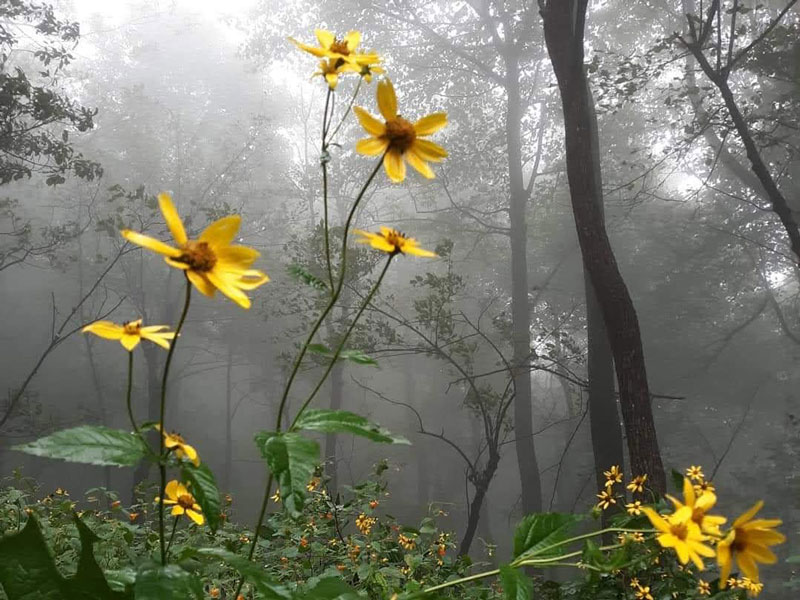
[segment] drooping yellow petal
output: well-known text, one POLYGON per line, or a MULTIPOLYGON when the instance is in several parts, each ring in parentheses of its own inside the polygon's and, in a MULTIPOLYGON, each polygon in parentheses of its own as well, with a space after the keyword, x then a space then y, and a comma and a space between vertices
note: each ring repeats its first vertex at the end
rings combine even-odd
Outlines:
MULTIPOLYGON (((162 332, 167 329, 168 329, 168 325, 155 325, 151 326, 140 327, 140 331, 144 333, 151 333, 162 332)), ((170 334, 174 336, 174 333, 170 334)))
POLYGON ((266 274, 258 270, 249 270, 242 273, 237 274, 237 278, 235 284, 237 287, 243 290, 252 290, 262 285, 270 280, 266 274))
POLYGON ((192 509, 186 510, 186 515, 193 521, 198 525, 204 525, 204 516, 200 513, 192 509))
POLYGON ((345 35, 344 40, 347 44, 348 49, 350 52, 354 52, 360 43, 361 39, 361 34, 357 31, 350 31, 345 35))
POLYGON ((164 259, 167 264, 171 266, 182 270, 186 270, 190 269, 190 265, 186 263, 175 260, 169 257, 165 256, 164 259))
POLYGON ((239 289, 225 278, 212 270, 205 275, 211 283, 222 293, 243 308, 249 309, 251 305, 249 298, 239 289))
POLYGON ((325 73, 324 76, 327 82, 330 89, 333 90, 337 87, 338 83, 338 73, 333 72, 331 73, 325 73))
POLYGON ((759 500, 747 511, 735 520, 732 527, 735 528, 739 527, 749 521, 760 511, 764 504, 763 500, 759 500))
POLYGON ((121 230, 121 235, 127 240, 133 243, 151 250, 168 257, 175 258, 181 256, 182 252, 178 249, 168 245, 156 239, 131 230, 121 230))
POLYGON ((185 509, 181 506, 177 504, 172 508, 171 512, 171 516, 179 516, 185 513, 185 509))
POLYGON ((208 297, 213 297, 216 291, 216 289, 212 283, 208 279, 205 274, 189 270, 186 273, 188 279, 202 294, 208 297))
POLYGON ((756 582, 759 582, 759 573, 757 565, 749 553, 742 552, 738 552, 736 557, 738 566, 745 576, 756 582))
POLYGON ((361 154, 371 156, 381 155, 388 147, 388 140, 376 138, 372 138, 365 138, 357 141, 356 146, 356 151, 361 154))
POLYGON ((696 498, 694 490, 692 483, 688 478, 684 477, 683 484, 683 489, 684 501, 686 505, 690 506, 694 506, 696 498))
POLYGON ((326 49, 330 49, 335 40, 335 35, 331 32, 321 29, 315 29, 315 34, 320 44, 320 46, 326 49))
POLYGON ((180 245, 185 244, 188 240, 184 227, 172 200, 169 194, 163 193, 158 196, 159 206, 166 223, 176 242, 180 245))
POLYGON ((240 226, 241 220, 240 215, 230 215, 217 220, 206 227, 199 237, 199 241, 204 241, 213 247, 221 247, 228 246, 233 240, 240 226))
POLYGON ((216 255, 218 262, 244 269, 249 268, 252 264, 260 255, 259 251, 249 247, 243 246, 226 246, 217 250, 216 255))
POLYGON ((438 113, 433 113, 422 118, 414 123, 414 126, 417 136, 425 136, 430 135, 441 129, 447 125, 447 115, 443 111, 438 113))
POLYGON ((318 57, 324 57, 328 56, 328 52, 326 49, 312 46, 302 43, 295 39, 291 37, 287 38, 293 43, 300 49, 318 57))
POLYGON ((434 162, 440 162, 449 155, 446 150, 437 144, 429 140, 421 139, 417 138, 412 145, 413 150, 424 160, 434 162))
POLYGON ((373 116, 367 111, 360 107, 353 107, 353 111, 356 115, 362 127, 371 135, 377 137, 383 136, 386 131, 386 125, 373 116))
POLYGON ((171 499, 177 499, 181 493, 181 489, 185 490, 181 484, 176 480, 172 480, 166 484, 165 491, 166 495, 171 499))
POLYGON ((389 79, 385 79, 378 83, 377 92, 377 98, 379 109, 385 120, 393 119, 397 117, 397 101, 395 92, 392 84, 389 79))
POLYGON ((141 336, 124 333, 121 337, 120 340, 121 343, 126 350, 131 351, 139 344, 141 340, 141 336))
POLYGON ((437 254, 431 251, 421 248, 415 244, 407 244, 403 246, 402 251, 405 254, 413 255, 423 257, 433 258, 437 257, 437 254))
POLYGON ((124 331, 123 327, 112 322, 103 320, 104 321, 97 321, 86 326, 82 330, 82 332, 89 332, 105 339, 117 340, 121 339, 124 331))
POLYGON ((767 547, 755 544, 748 545, 748 553, 758 562, 766 564, 775 564, 777 561, 777 556, 770 550, 767 547))
POLYGON ((412 148, 405 155, 408 164, 423 176, 429 179, 435 178, 435 175, 433 171, 430 167, 412 148))
POLYGON ((140 334, 142 338, 150 341, 168 350, 170 347, 170 343, 168 340, 174 338, 174 332, 168 333, 153 333, 142 331, 141 330, 140 334))
POLYGON ((383 163, 387 174, 391 181, 398 183, 404 181, 406 173, 406 168, 401 153, 395 150, 389 150, 384 156, 383 163))

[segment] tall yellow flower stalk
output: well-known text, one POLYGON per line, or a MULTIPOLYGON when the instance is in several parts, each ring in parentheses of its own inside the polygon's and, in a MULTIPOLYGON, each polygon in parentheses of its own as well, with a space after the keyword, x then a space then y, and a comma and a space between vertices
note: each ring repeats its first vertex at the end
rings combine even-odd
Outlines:
POLYGON ((439 162, 447 157, 447 152, 438 144, 422 138, 433 134, 443 128, 447 123, 446 113, 442 112, 430 114, 412 123, 398 113, 396 95, 391 81, 387 79, 377 85, 377 100, 379 111, 386 121, 382 122, 360 106, 353 109, 362 127, 372 137, 359 140, 356 145, 356 151, 362 154, 376 156, 384 153, 384 166, 389 179, 396 183, 404 181, 406 174, 405 161, 426 178, 436 177, 428 162, 439 162))
POLYGON ((260 254, 256 249, 232 244, 241 224, 241 217, 237 215, 226 216, 210 224, 196 240, 190 240, 170 196, 162 193, 158 197, 159 206, 177 247, 172 246, 146 235, 126 229, 121 232, 124 238, 131 242, 163 255, 168 264, 183 271, 191 283, 203 294, 210 297, 218 290, 243 308, 248 309, 252 303, 243 291, 255 289, 270 280, 266 274, 250 267, 260 254))

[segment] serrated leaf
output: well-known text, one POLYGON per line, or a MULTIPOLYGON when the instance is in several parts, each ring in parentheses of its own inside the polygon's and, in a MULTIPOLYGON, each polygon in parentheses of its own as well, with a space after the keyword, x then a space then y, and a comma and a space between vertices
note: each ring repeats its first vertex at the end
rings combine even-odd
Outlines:
POLYGON ((397 436, 362 416, 348 411, 340 410, 336 411, 324 409, 308 409, 302 413, 296 424, 296 428, 300 430, 315 431, 330 433, 348 433, 369 439, 378 443, 409 444, 408 440, 401 436, 397 436))
POLYGON ((246 577, 247 582, 255 586, 263 600, 289 600, 292 596, 288 589, 268 578, 267 573, 260 565, 234 553, 218 548, 202 548, 195 551, 197 555, 221 561, 238 571, 242 576, 246 577))
POLYGON ((203 600, 203 586, 199 578, 176 565, 163 565, 152 563, 145 563, 138 568, 134 588, 134 594, 135 600, 189 600, 193 599, 198 600, 203 600))
POLYGON ((256 436, 256 441, 265 459, 279 486, 281 499, 285 507, 293 517, 298 516, 303 506, 306 492, 306 486, 311 479, 313 474, 320 459, 320 452, 318 443, 293 432, 281 433, 259 432, 256 436))
POLYGON ((552 555, 558 552, 558 548, 547 549, 566 539, 570 530, 581 519, 580 515, 557 513, 535 513, 524 517, 517 527, 514 536, 514 559, 523 556, 545 556, 552 555))
POLYGON ((287 268, 288 273, 295 279, 304 283, 318 290, 328 290, 328 285, 323 280, 309 272, 308 270, 301 266, 294 263, 287 268))
POLYGON ((530 600, 533 595, 533 584, 529 577, 528 577, 518 569, 512 567, 508 565, 502 565, 499 570, 499 576, 503 591, 503 595, 506 600, 530 600))
POLYGON ((183 463, 182 468, 183 479, 188 481, 192 484, 190 490, 200 506, 211 531, 216 532, 219 526, 220 521, 221 505, 219 491, 213 473, 205 463, 195 466, 191 463, 183 463))
POLYGON ((134 466, 146 456, 147 448, 138 436, 128 432, 100 426, 91 426, 87 425, 60 431, 34 441, 13 447, 14 449, 32 455, 80 463, 107 466, 134 466))
MULTIPOLYGON (((349 360, 357 364, 373 366, 378 366, 377 361, 359 350, 342 350, 336 360, 349 360)), ((322 344, 310 344, 307 349, 310 352, 326 358, 332 359, 335 353, 322 344)))
POLYGON ((71 578, 64 577, 58 570, 35 517, 31 515, 22 531, 3 538, 0 542, 0 586, 9 600, 58 600, 78 598, 85 600, 128 600, 132 594, 113 591, 107 582, 93 555, 92 545, 98 538, 75 516, 75 523, 78 528, 81 546, 76 574, 71 578))

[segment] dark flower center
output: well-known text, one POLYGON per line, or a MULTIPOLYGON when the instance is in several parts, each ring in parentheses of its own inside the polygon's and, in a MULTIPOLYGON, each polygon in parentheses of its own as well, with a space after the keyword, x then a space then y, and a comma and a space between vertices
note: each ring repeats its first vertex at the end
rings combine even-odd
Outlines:
POLYGON ((413 124, 402 117, 397 117, 386 122, 386 131, 385 136, 389 143, 389 148, 404 154, 413 144, 416 138, 416 132, 413 124))
POLYGON ((185 509, 191 509, 194 505, 194 499, 192 495, 188 494, 183 494, 178 497, 177 501, 178 505, 179 505, 185 509))
POLYGON ((138 335, 141 327, 141 323, 137 322, 127 322, 123 323, 124 334, 134 335, 138 335))
POLYGON ((217 262, 217 258, 214 252, 208 243, 204 241, 200 241, 190 240, 182 247, 183 253, 174 260, 181 262, 189 266, 190 270, 201 272, 206 272, 211 271, 217 262))
POLYGON ((335 39, 330 47, 330 51, 336 53, 343 55, 350 55, 350 50, 346 41, 335 39))

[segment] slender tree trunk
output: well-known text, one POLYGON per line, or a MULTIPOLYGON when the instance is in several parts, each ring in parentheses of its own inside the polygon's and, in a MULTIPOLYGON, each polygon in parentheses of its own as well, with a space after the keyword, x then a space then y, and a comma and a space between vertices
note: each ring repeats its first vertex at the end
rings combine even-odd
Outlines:
POLYGON ((468 518, 467 526, 459 547, 459 556, 464 556, 468 554, 471 546, 474 539, 481 515, 483 504, 490 484, 497 470, 499 462, 499 455, 492 453, 485 467, 477 474, 472 482, 475 490, 470 506, 468 518))
POLYGON ((526 207, 528 195, 523 182, 521 149, 521 134, 522 104, 519 83, 520 74, 517 57, 509 55, 507 59, 506 78, 507 103, 506 134, 509 171, 509 202, 511 259, 513 372, 515 393, 514 412, 515 446, 521 484, 522 509, 524 514, 540 511, 542 506, 541 483, 533 435, 532 396, 529 364, 531 359, 530 318, 528 287, 526 207))
POLYGON ((584 28, 588 0, 540 0, 546 43, 560 89, 564 116, 567 169, 574 218, 584 264, 601 309, 614 359, 621 405, 632 469, 636 473, 647 473, 655 491, 665 492, 666 479, 660 454, 653 416, 638 319, 631 297, 620 272, 608 238, 596 188, 600 167, 592 150, 592 133, 595 123, 583 61, 584 28))

